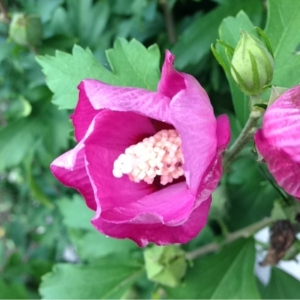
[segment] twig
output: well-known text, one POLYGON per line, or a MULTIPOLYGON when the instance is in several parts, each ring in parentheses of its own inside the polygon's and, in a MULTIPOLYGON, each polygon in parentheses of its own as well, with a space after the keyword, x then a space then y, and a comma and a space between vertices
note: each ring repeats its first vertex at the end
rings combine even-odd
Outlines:
POLYGON ((231 147, 225 154, 224 156, 223 165, 224 171, 227 171, 230 165, 235 159, 236 157, 239 153, 244 147, 253 137, 254 134, 256 130, 256 126, 259 119, 262 115, 263 114, 262 110, 258 109, 253 109, 250 114, 249 118, 242 131, 237 139, 231 147))
POLYGON ((188 260, 192 260, 209 253, 215 252, 221 249, 222 246, 229 244, 241 238, 246 238, 252 235, 259 230, 271 224, 273 220, 270 218, 266 218, 264 219, 259 221, 259 222, 252 224, 249 226, 232 233, 228 234, 225 240, 221 243, 220 244, 216 243, 211 243, 193 251, 189 252, 186 253, 186 259, 188 260))
POLYGON ((162 6, 164 13, 166 27, 169 41, 171 44, 175 44, 177 40, 176 30, 175 27, 174 20, 173 16, 172 11, 169 5, 169 0, 161 0, 160 2, 162 6))

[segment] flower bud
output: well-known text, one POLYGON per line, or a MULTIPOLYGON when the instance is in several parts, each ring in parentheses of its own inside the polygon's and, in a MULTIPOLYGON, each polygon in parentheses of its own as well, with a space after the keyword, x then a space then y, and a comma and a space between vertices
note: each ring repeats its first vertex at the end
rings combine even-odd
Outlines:
POLYGON ((249 95, 253 96, 261 94, 265 89, 271 82, 273 74, 274 63, 274 59, 264 44, 259 40, 246 32, 242 32, 242 35, 236 48, 231 62, 231 74, 233 78, 243 92, 249 95))
POLYGON ((42 37, 42 26, 41 21, 39 17, 34 15, 25 15, 21 13, 14 14, 10 25, 9 32, 9 37, 16 43, 23 46, 34 46, 38 45, 41 41, 42 37))
POLYGON ((155 246, 144 251, 145 265, 148 279, 168 286, 173 287, 177 286, 180 282, 181 278, 185 275, 187 265, 184 251, 178 247, 173 245, 163 247, 161 246, 155 246))

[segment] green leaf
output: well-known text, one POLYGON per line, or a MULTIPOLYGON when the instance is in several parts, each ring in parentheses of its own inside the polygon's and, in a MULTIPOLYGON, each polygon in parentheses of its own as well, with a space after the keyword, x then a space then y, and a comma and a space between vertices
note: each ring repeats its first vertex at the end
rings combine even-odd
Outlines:
POLYGON ((37 130, 33 122, 26 119, 21 119, 6 127, 0 131, 0 157, 4 158, 6 159, 0 159, 0 170, 17 165, 21 162, 31 148, 34 143, 34 137, 37 130), (22 147, 19 146, 22 145, 22 147))
POLYGON ((258 284, 260 292, 262 296, 262 299, 299 299, 300 287, 300 281, 296 279, 292 276, 281 270, 273 266, 271 273, 271 277, 270 281, 266 287, 262 284, 258 284))
POLYGON ((253 239, 242 239, 224 248, 218 253, 197 259, 192 267, 188 270, 185 281, 182 285, 174 289, 166 289, 168 298, 183 299, 256 299, 260 298, 255 281, 255 277, 253 273, 255 258, 255 249, 253 239))
POLYGON ((114 48, 107 51, 107 56, 112 72, 107 69, 98 63, 89 49, 85 50, 78 46, 74 46, 72 55, 63 52, 57 51, 55 57, 47 56, 41 56, 37 58, 38 63, 41 65, 46 76, 46 80, 47 84, 54 94, 53 103, 57 105, 62 109, 73 109, 77 102, 78 93, 77 88, 80 81, 86 78, 97 79, 109 84, 121 86, 130 86, 144 88, 151 90, 155 90, 159 77, 159 64, 160 56, 158 47, 155 45, 146 48, 136 40, 128 42, 123 39, 119 39, 114 43, 114 48))
POLYGON ((2 280, 0 280, 0 299, 28 299, 27 293, 25 288, 23 285, 14 283, 8 284, 2 280))
POLYGON ((137 248, 136 244, 129 240, 120 240, 104 236, 104 235, 97 231, 91 224, 91 220, 95 213, 87 207, 83 198, 78 195, 74 195, 73 199, 64 198, 59 200, 57 204, 63 217, 63 223, 68 229, 70 238, 76 247, 79 257, 84 261, 92 261, 97 258, 113 253, 124 253, 137 248), (80 230, 86 230, 84 233, 80 230))
POLYGON ((25 5, 25 9, 26 13, 31 14, 36 14, 40 16, 43 22, 44 23, 50 20, 53 13, 56 8, 63 3, 63 0, 54 0, 50 1, 36 0, 28 0, 24 3, 25 5))
MULTIPOLYGON (((263 170, 259 164, 255 162, 253 158, 247 158, 243 156, 233 163, 231 172, 228 176, 226 185, 228 198, 229 198, 227 213, 227 223, 229 230, 234 231, 249 225, 260 220, 265 217, 270 215, 273 205, 274 200, 278 198, 279 195, 263 174, 263 170)), ((247 148, 245 150, 249 153, 251 149, 247 148)))
POLYGON ((85 261, 89 261, 93 262, 95 259, 114 253, 125 253, 131 250, 139 248, 136 244, 130 240, 121 240, 109 237, 107 237, 94 229, 95 228, 91 228, 91 230, 86 233, 82 235, 76 235, 72 234, 72 230, 69 230, 71 240, 75 244, 77 252, 81 260, 85 261))
POLYGON ((127 258, 123 256, 107 256, 96 261, 95 261, 90 265, 81 265, 59 264, 54 266, 52 273, 45 275, 39 290, 43 299, 119 299, 144 272, 143 267, 135 262, 131 259, 127 258))
POLYGON ((21 163, 25 157, 37 144, 40 140, 42 146, 47 147, 47 154, 51 153, 49 161, 46 161, 47 167, 55 155, 59 154, 60 150, 67 145, 70 126, 68 119, 66 117, 66 112, 57 111, 50 102, 46 102, 41 105, 36 104, 31 114, 26 118, 19 119, 0 130, 0 157, 5 158, 0 160, 0 171, 6 168, 15 166, 21 163))
POLYGON ((299 35, 300 21, 300 1, 268 0, 268 17, 265 31, 269 39, 273 49, 275 61, 275 68, 273 78, 273 84, 281 86, 290 87, 300 83, 300 55, 299 51, 300 41, 299 35))
MULTIPOLYGON (((262 10, 262 5, 261 1, 255 0, 246 0, 242 1, 238 0, 230 0, 217 7, 217 8, 206 14, 197 18, 179 37, 179 42, 171 49, 176 55, 176 60, 175 64, 177 68, 182 69, 190 65, 198 65, 200 62, 210 50, 210 45, 214 42, 217 37, 218 32, 218 28, 222 20, 229 15, 235 15, 242 9, 250 15, 260 18, 262 10)), ((239 27, 235 30, 242 30, 239 27)))
POLYGON ((81 45, 89 47, 93 49, 97 46, 107 24, 108 20, 110 16, 110 8, 108 0, 103 0, 93 3, 93 0, 79 0, 75 1, 71 0, 67 0, 67 7, 66 14, 64 20, 64 25, 67 21, 72 34, 78 38, 81 45))
POLYGON ((69 227, 75 229, 84 229, 89 230, 93 229, 91 224, 91 220, 96 212, 90 210, 86 205, 84 199, 78 195, 74 195, 72 200, 65 198, 58 200, 57 204, 61 213, 63 217, 63 221, 66 227, 69 227))
MULTIPOLYGON (((233 48, 236 47, 240 38, 240 35, 243 30, 255 36, 257 36, 254 26, 247 15, 242 11, 234 17, 228 17, 224 19, 220 26, 219 31, 219 36, 221 41, 226 44, 233 48)), ((242 92, 240 90, 237 85, 229 74, 225 74, 229 82, 235 112, 241 126, 245 124, 249 116, 249 97, 242 92)), ((217 52, 222 59, 227 69, 230 69, 230 62, 225 49, 222 45, 218 43, 216 47, 217 52)))

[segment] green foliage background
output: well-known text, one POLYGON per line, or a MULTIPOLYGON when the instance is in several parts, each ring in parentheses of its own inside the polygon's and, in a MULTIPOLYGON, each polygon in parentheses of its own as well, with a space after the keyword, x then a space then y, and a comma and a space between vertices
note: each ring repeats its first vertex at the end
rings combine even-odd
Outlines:
MULTIPOLYGON (((207 226, 194 240, 181 248, 188 252, 215 242, 221 246, 218 251, 198 257, 188 267, 185 277, 175 289, 146 280, 143 251, 130 241, 108 238, 97 232, 89 223, 93 215, 75 191, 65 188, 54 179, 49 170, 49 165, 54 158, 75 145, 69 116, 77 101, 77 85, 83 78, 93 78, 115 85, 141 87, 155 91, 160 75, 160 68, 165 49, 170 49, 176 56, 176 69, 189 72, 199 80, 210 96, 216 114, 226 113, 230 116, 233 143, 248 117, 250 108, 244 96, 214 58, 210 50, 211 44, 220 39, 233 48, 237 45, 241 30, 255 34, 254 26, 262 27, 269 38, 275 55, 274 85, 290 87, 300 82, 299 30, 300 26, 300 1, 296 0, 197 0, 1 0, 2 13, 0 19, 0 260, 0 299, 15 298, 25 299, 38 298, 49 299, 148 298, 245 299, 300 298, 300 284, 298 280, 274 266, 269 283, 264 286, 254 275, 256 249, 253 235, 225 245, 226 237, 230 234, 274 215, 274 203, 292 203, 296 201, 278 188, 264 167, 256 163, 251 142, 243 151, 223 179, 215 194, 207 226), (9 35, 10 19, 17 12, 40 17, 43 32, 40 43, 21 46, 9 35)), ((285 259, 292 259, 300 252, 299 243, 294 243, 293 254, 285 259)), ((226 59, 224 48, 217 44, 216 48, 221 58, 226 59)))

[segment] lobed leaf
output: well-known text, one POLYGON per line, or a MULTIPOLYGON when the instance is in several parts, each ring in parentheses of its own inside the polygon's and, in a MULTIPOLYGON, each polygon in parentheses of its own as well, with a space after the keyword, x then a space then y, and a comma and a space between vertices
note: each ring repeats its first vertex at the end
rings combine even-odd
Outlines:
POLYGON ((45 275, 39 289, 42 299, 119 299, 144 272, 143 268, 131 260, 127 259, 122 255, 107 256, 97 260, 91 265, 81 265, 59 264, 54 266, 52 273, 45 275))
POLYGON ((128 42, 124 39, 119 39, 114 43, 114 48, 107 51, 107 58, 110 64, 111 71, 98 63, 89 49, 85 50, 79 46, 74 46, 72 54, 68 54, 60 51, 57 51, 55 56, 40 56, 36 59, 42 67, 45 74, 47 84, 54 94, 53 99, 53 103, 57 105, 62 109, 73 109, 77 102, 77 87, 81 80, 86 78, 93 79, 97 79, 106 83, 118 86, 128 86, 137 87, 155 90, 159 79, 159 64, 160 56, 158 47, 155 45, 146 48, 136 40, 128 42))

